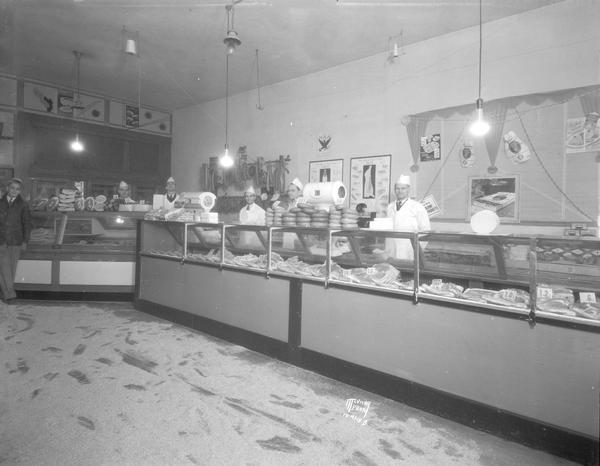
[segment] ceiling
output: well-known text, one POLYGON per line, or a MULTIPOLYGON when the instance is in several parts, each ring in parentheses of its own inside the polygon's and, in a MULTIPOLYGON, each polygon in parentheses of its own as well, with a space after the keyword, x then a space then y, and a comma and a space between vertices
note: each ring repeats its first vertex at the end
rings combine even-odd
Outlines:
MULTIPOLYGON (((139 45, 142 101, 148 105, 170 110, 225 96, 225 50, 222 40, 227 32, 226 0, 0 0, 0 72, 51 82, 68 88, 73 85, 74 67, 73 50, 81 51, 81 89, 133 101, 137 100, 138 57, 124 54, 122 27, 139 32, 139 45)), ((230 59, 231 94, 257 88, 255 49, 259 50, 260 82, 261 86, 296 77, 390 50, 390 36, 406 45, 479 24, 479 0, 264 0, 244 0, 235 6, 235 29, 243 42, 230 59)), ((554 3, 560 0, 483 0, 484 23, 554 3)))

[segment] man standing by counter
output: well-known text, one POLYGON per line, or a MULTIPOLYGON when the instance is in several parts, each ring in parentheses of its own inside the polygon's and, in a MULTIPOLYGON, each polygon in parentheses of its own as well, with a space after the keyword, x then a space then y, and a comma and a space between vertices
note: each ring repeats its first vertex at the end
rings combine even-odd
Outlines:
MULTIPOLYGON (((426 231, 431 229, 429 218, 426 210, 421 203, 409 198, 411 183, 409 175, 401 175, 394 185, 394 189, 397 201, 389 204, 387 211, 387 216, 393 219, 393 229, 399 231, 415 232, 418 231, 426 231)), ((393 258, 405 260, 413 260, 414 254, 410 240, 406 239, 388 239, 386 242, 386 253, 393 258)))
POLYGON ((0 200, 0 287, 3 294, 3 301, 11 305, 16 299, 16 294, 14 288, 14 279, 21 250, 25 250, 31 231, 31 224, 29 206, 21 197, 22 181, 17 178, 12 178, 7 185, 7 192, 0 200))

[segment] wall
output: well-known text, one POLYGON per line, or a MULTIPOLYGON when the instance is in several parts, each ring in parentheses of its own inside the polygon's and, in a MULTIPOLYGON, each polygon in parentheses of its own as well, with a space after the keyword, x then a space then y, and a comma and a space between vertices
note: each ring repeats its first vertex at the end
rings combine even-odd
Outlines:
MULTIPOLYGON (((260 89, 264 111, 256 110, 256 91, 231 96, 230 101, 229 141, 231 148, 246 144, 250 158, 257 156, 272 158, 280 154, 291 154, 290 176, 308 177, 308 162, 312 160, 344 158, 344 182, 348 185, 350 157, 384 154, 392 154, 392 181, 412 165, 408 140, 400 119, 405 115, 474 102, 477 96, 478 28, 470 28, 405 47, 404 53, 391 64, 384 53, 260 89), (317 137, 325 132, 334 138, 328 152, 318 152, 317 137)), ((482 96, 486 101, 502 97, 593 85, 599 82, 599 49, 600 35, 596 27, 600 18, 600 3, 592 0, 568 0, 547 7, 484 24, 483 77, 482 96)), ((222 99, 175 111, 173 118, 172 171, 182 189, 197 189, 201 164, 222 152, 224 141, 224 103, 222 99)), ((421 182, 417 173, 413 185, 416 193, 421 182)), ((598 193, 596 185, 590 191, 598 193)))

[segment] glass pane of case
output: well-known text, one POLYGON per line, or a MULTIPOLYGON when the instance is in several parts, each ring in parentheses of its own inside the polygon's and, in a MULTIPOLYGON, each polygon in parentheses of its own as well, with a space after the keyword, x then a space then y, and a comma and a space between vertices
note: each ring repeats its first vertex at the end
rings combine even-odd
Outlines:
POLYGON ((331 263, 330 282, 335 283, 350 283, 360 287, 375 288, 383 288, 400 292, 404 294, 412 294, 414 290, 414 256, 413 247, 414 235, 409 233, 369 230, 339 231, 332 234, 331 245, 331 263))
POLYGON ((144 221, 142 225, 141 252, 145 254, 167 257, 183 258, 184 254, 184 240, 186 224, 181 222, 144 221))
POLYGON ((32 227, 29 245, 32 246, 51 246, 56 244, 58 227, 61 215, 32 212, 31 219, 32 227))
POLYGON ((253 269, 266 270, 268 262, 267 260, 268 240, 268 228, 264 226, 240 225, 231 225, 225 227, 225 241, 226 251, 224 263, 227 265, 253 269))
POLYGON ((271 255, 270 271, 276 274, 294 275, 306 278, 324 281, 327 275, 327 268, 326 263, 329 238, 329 229, 311 228, 280 228, 274 227, 271 231, 272 248, 271 255))
MULTIPOLYGON (((187 224, 187 251, 186 260, 193 261, 216 264, 221 264, 223 259, 222 254, 223 224, 198 223, 187 224)), ((231 252, 225 250, 225 259, 232 256, 231 252)))
POLYGON ((88 250, 100 249, 104 250, 135 251, 136 239, 136 227, 137 217, 133 216, 113 214, 88 214, 76 212, 68 214, 61 245, 64 248, 85 246, 88 250))
POLYGON ((593 238, 538 238, 536 244, 537 273, 536 278, 537 291, 536 296, 536 314, 570 320, 581 320, 587 323, 600 323, 600 240, 593 238))
POLYGON ((419 294, 428 298, 461 300, 481 305, 526 313, 530 310, 530 239, 510 236, 492 236, 451 233, 432 233, 419 234, 420 254, 419 294))

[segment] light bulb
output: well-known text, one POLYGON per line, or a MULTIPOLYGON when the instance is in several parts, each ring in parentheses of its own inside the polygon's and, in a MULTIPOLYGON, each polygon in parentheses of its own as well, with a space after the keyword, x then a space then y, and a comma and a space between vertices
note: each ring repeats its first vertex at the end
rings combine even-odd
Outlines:
POLYGON ((71 150, 75 152, 82 152, 84 149, 84 145, 79 141, 78 134, 75 139, 75 140, 72 141, 70 145, 71 150))
POLYGON ((483 101, 479 98, 477 101, 477 119, 471 124, 470 128, 470 132, 475 136, 484 136, 489 131, 490 127, 489 123, 484 119, 483 114, 483 107, 482 109, 483 101))
POLYGON ((228 148, 226 146, 224 155, 220 158, 220 165, 225 168, 229 168, 234 165, 234 161, 233 159, 229 154, 228 148))

